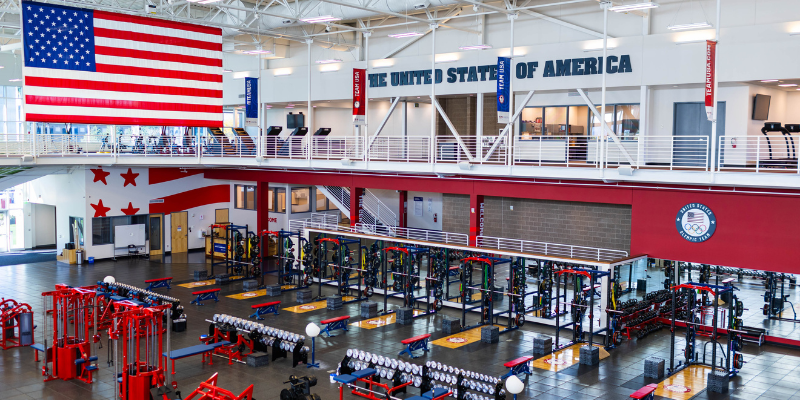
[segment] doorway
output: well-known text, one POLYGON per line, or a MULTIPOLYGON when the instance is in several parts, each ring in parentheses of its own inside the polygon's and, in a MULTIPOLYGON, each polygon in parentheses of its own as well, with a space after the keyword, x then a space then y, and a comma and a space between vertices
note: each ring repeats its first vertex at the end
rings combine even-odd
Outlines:
MULTIPOLYGON (((704 102, 675 102, 674 106, 673 135, 676 139, 673 149, 673 165, 677 167, 693 167, 704 166, 710 158, 712 122, 707 119, 704 102), (705 140, 700 140, 696 137, 705 137, 705 140)), ((717 137, 725 136, 726 102, 717 102, 717 137)))
POLYGON ((181 212, 175 212, 171 214, 171 253, 186 253, 188 250, 188 228, 187 224, 188 216, 188 212, 185 211, 181 212))
POLYGON ((149 243, 150 247, 149 252, 150 256, 159 256, 163 255, 163 214, 149 215, 149 222, 148 226, 149 232, 149 243))

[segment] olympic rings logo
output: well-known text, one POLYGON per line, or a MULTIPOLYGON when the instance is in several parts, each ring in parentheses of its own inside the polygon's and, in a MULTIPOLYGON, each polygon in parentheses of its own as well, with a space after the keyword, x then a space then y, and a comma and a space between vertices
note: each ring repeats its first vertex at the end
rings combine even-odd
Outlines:
POLYGON ((703 242, 709 239, 715 233, 717 220, 713 211, 708 207, 700 203, 690 203, 680 209, 677 214, 675 221, 677 230, 681 237, 688 241, 696 243, 703 242))
POLYGON ((704 224, 688 224, 688 223, 684 225, 684 230, 688 232, 691 232, 697 235, 704 234, 707 230, 707 226, 704 224))

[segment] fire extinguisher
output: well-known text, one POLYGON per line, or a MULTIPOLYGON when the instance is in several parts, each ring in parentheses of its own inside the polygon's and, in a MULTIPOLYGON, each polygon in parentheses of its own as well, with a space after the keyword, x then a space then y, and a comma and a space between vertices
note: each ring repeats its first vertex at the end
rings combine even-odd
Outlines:
POLYGON ((436 214, 435 212, 433 215, 433 222, 437 222, 438 216, 437 212, 436 214))
POLYGON ((732 148, 736 148, 737 146, 737 138, 732 138, 730 143, 732 148))

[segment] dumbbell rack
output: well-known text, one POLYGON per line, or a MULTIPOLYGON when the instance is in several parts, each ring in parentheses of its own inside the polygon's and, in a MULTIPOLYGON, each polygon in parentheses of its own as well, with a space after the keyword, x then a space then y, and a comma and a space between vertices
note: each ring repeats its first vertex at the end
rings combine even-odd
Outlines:
POLYGON ((337 374, 341 375, 368 368, 372 368, 377 371, 375 379, 379 380, 385 379, 394 386, 410 384, 406 387, 420 388, 420 395, 433 389, 440 388, 452 393, 452 397, 458 400, 496 400, 505 399, 504 380, 494 377, 450 366, 434 361, 428 361, 424 366, 356 349, 348 349, 337 370, 337 374))
POLYGON ((205 320, 211 323, 210 330, 214 332, 209 342, 227 341, 233 344, 218 348, 214 351, 218 356, 242 363, 241 358, 252 352, 261 352, 268 353, 268 349, 272 349, 272 361, 282 358, 287 358, 288 354, 292 353, 292 366, 296 367, 301 362, 307 365, 307 359, 310 349, 304 345, 305 336, 271 327, 255 322, 225 314, 215 314, 211 320, 205 320), (248 349, 247 353, 243 352, 248 349))
MULTIPOLYGON (((134 304, 148 307, 153 306, 170 305, 168 316, 174 325, 177 322, 182 322, 186 320, 186 315, 179 299, 150 291, 127 284, 116 282, 108 282, 98 281, 96 290, 99 297, 104 298, 107 305, 100 316, 99 327, 102 329, 110 327, 113 316, 110 305, 114 296, 124 297, 129 300, 134 304)), ((165 325, 161 330, 166 329, 165 325)))

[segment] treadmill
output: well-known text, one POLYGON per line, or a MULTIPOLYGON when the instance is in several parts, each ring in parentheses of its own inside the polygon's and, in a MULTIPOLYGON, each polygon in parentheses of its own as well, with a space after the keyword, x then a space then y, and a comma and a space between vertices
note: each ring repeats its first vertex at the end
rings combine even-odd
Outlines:
POLYGON ((762 134, 766 137, 768 148, 769 159, 759 161, 759 168, 796 168, 798 164, 795 143, 790 131, 786 128, 790 126, 794 129, 800 130, 800 125, 794 124, 790 124, 785 128, 781 126, 781 123, 775 122, 766 122, 761 130, 762 134), (769 132, 780 132, 783 136, 786 147, 786 153, 785 157, 774 157, 769 132))
POLYGON ((279 136, 282 131, 283 127, 279 126, 270 126, 267 130, 264 138, 266 147, 265 152, 267 156, 275 156, 281 143, 279 136))
POLYGON ((296 127, 283 143, 279 150, 278 155, 283 156, 292 156, 303 153, 303 145, 302 140, 291 140, 294 138, 301 138, 306 136, 308 132, 308 127, 296 127))
POLYGON ((326 139, 326 140, 315 140, 313 146, 313 150, 314 154, 330 154, 331 152, 332 146, 341 147, 343 144, 337 141, 333 143, 327 140, 327 138, 331 131, 331 128, 320 128, 313 134, 314 138, 326 139))

